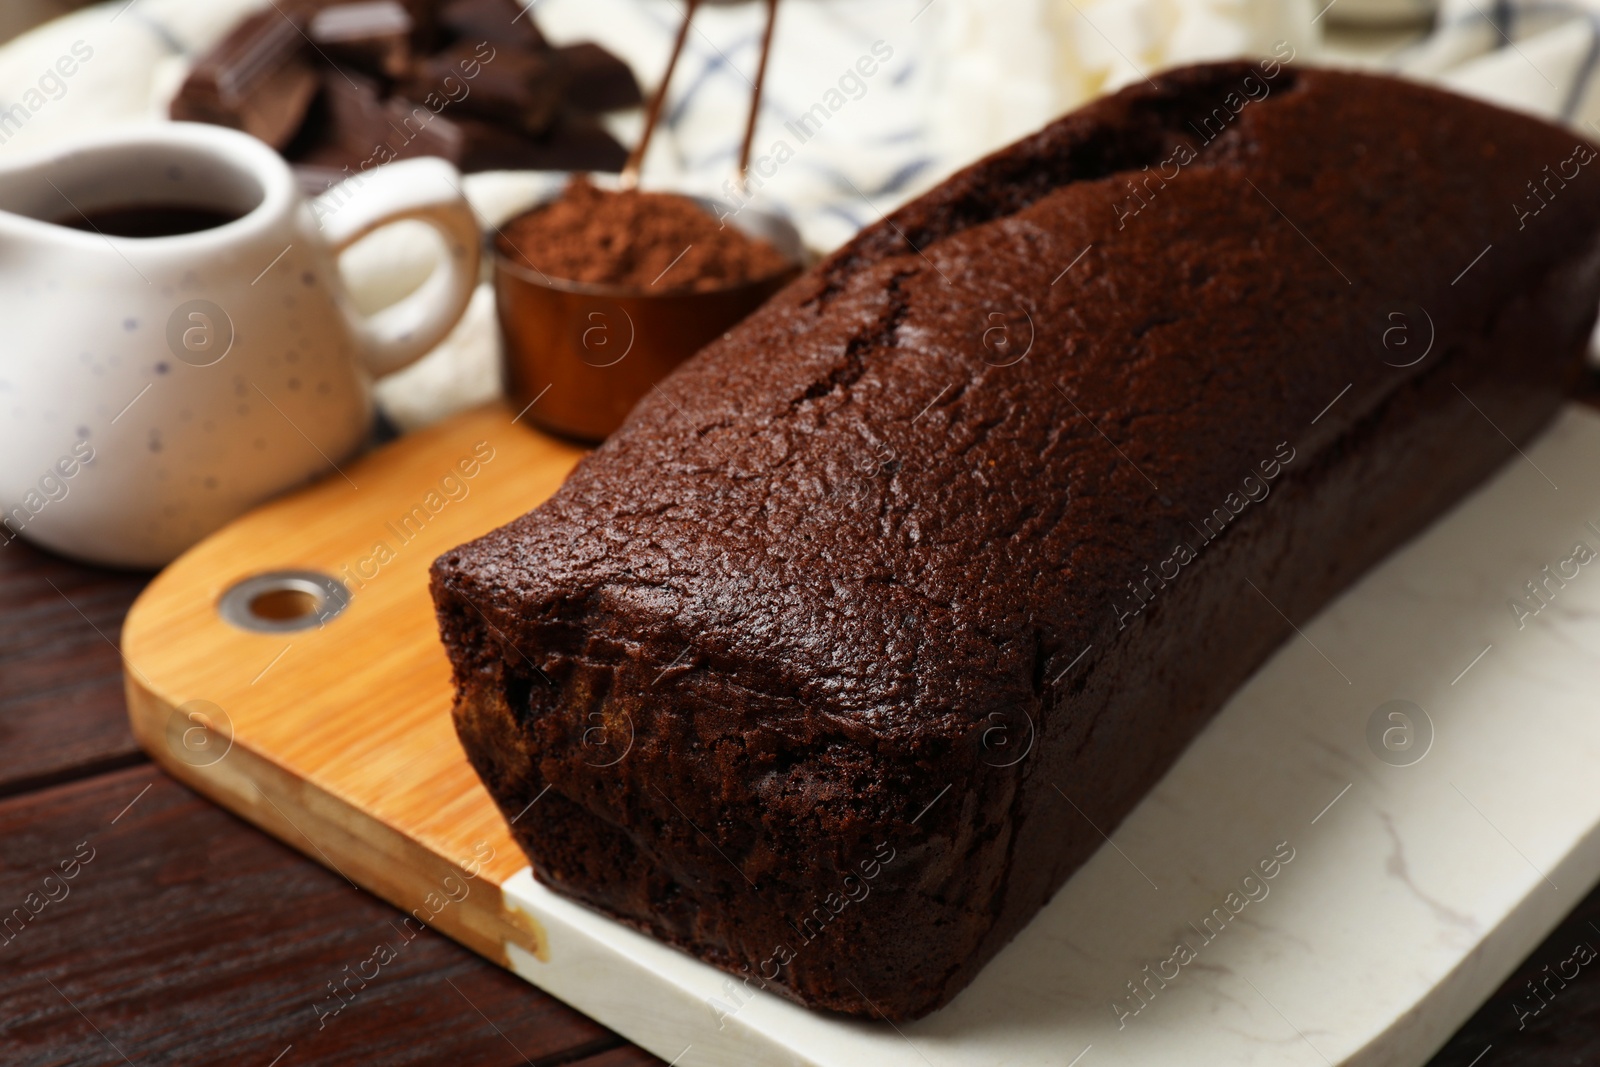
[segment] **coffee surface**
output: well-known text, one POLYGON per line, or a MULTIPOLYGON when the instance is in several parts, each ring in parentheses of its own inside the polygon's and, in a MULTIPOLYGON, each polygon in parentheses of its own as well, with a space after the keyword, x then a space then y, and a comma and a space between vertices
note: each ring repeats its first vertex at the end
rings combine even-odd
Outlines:
POLYGON ((66 227, 118 237, 147 238, 182 235, 214 228, 243 217, 236 213, 186 204, 151 203, 108 207, 86 213, 74 212, 58 220, 58 224, 66 227))

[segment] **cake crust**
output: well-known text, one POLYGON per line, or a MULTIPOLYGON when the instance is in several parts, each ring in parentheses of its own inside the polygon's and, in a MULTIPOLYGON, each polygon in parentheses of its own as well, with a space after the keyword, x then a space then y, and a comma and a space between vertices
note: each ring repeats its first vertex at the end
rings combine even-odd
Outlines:
POLYGON ((1579 375, 1600 292, 1600 205, 1587 141, 1545 124, 1414 84, 1264 61, 1185 67, 1101 100, 969 168, 854 239, 665 381, 543 507, 435 561, 432 586, 458 689, 454 718, 464 746, 543 883, 762 987, 817 1008, 897 1020, 919 1017, 954 997, 1100 845, 1231 694, 1300 621, 1476 485, 1549 419, 1579 375), (1528 213, 1529 181, 1546 182, 1539 213, 1528 213))

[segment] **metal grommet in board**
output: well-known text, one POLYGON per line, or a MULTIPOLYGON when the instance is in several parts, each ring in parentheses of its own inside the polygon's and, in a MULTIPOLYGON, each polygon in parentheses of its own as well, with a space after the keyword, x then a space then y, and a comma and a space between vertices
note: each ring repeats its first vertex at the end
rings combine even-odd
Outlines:
POLYGON ((284 570, 260 574, 236 583, 225 592, 218 602, 218 612, 226 622, 241 629, 262 633, 281 633, 301 631, 325 625, 348 607, 350 600, 349 589, 336 578, 320 572, 305 570, 284 570))

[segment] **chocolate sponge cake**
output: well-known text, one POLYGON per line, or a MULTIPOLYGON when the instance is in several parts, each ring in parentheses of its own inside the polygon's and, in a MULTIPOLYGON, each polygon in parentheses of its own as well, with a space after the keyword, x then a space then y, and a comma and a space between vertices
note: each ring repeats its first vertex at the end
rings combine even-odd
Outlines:
POLYGON ((900 1020, 924 1014, 952 998, 1101 844, 1244 679, 1331 596, 1475 486, 1547 422, 1579 375, 1600 292, 1600 189, 1592 146, 1564 130, 1414 84, 1264 61, 1178 69, 1093 104, 969 168, 864 232, 663 383, 544 506, 436 561, 433 592, 458 688, 454 717, 464 746, 544 884, 762 987, 822 1009, 900 1020))

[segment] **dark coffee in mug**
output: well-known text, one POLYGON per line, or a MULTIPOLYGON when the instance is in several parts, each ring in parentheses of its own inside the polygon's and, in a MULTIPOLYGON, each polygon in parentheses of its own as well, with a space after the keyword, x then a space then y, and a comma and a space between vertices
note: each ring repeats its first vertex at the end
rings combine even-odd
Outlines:
POLYGON ((58 221, 59 225, 114 237, 149 238, 182 235, 214 228, 233 221, 242 216, 234 212, 183 204, 150 203, 108 207, 84 213, 74 212, 58 221))

